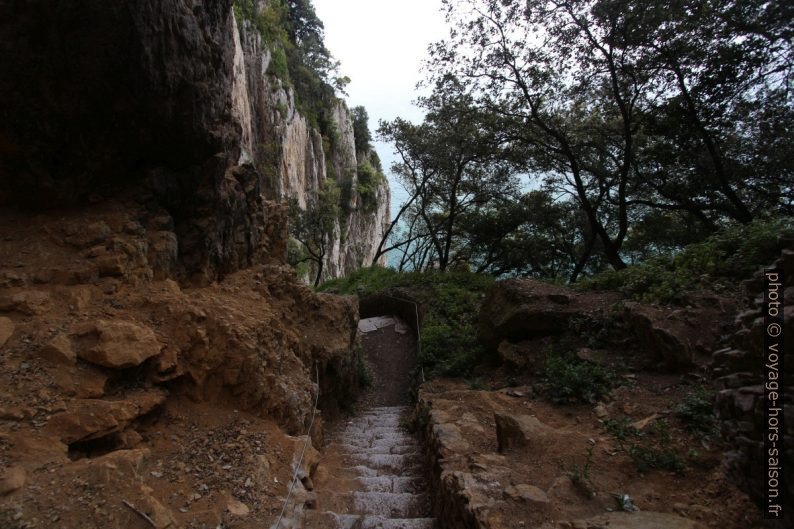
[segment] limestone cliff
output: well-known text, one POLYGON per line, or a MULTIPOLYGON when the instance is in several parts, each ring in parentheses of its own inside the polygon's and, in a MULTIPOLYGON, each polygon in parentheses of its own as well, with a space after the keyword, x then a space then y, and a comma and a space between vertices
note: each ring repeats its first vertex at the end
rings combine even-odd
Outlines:
POLYGON ((357 187, 357 166, 370 157, 370 152, 357 152, 351 114, 342 99, 332 102, 331 118, 336 134, 326 150, 321 133, 297 108, 294 91, 281 80, 268 72, 272 56, 259 33, 246 21, 233 20, 235 44, 235 61, 233 85, 234 104, 233 113, 241 128, 239 163, 251 163, 263 172, 265 194, 270 201, 293 197, 304 208, 326 178, 333 178, 339 186, 352 191, 342 195, 341 214, 333 229, 332 245, 327 254, 323 275, 325 279, 341 276, 371 262, 389 219, 389 187, 385 180, 376 187, 375 208, 366 208, 357 187))
POLYGON ((375 208, 363 208, 356 184, 356 165, 363 153, 356 153, 349 112, 343 101, 336 102, 333 114, 337 139, 326 149, 319 131, 298 111, 293 90, 267 72, 271 55, 258 34, 243 23, 238 29, 231 0, 131 0, 124 2, 94 2, 52 6, 46 2, 5 3, 0 8, 0 91, 6 97, 0 112, 0 205, 21 205, 35 209, 82 205, 125 194, 170 217, 177 239, 177 262, 174 274, 193 283, 205 283, 251 264, 284 259, 286 249, 272 247, 266 228, 282 200, 295 196, 302 205, 328 176, 335 176, 339 185, 353 191, 346 194, 325 267, 327 278, 343 274, 371 260, 388 215, 388 186, 378 186, 375 208))
POLYGON ((0 3, 0 117, 0 527, 128 528, 133 527, 269 527, 277 518, 300 454, 305 454, 292 497, 294 510, 307 498, 317 453, 298 436, 310 431, 315 443, 323 437, 323 420, 350 405, 357 389, 357 309, 350 299, 312 292, 286 265, 288 221, 283 199, 292 195, 304 203, 331 172, 350 189, 335 228, 326 274, 342 274, 370 258, 387 213, 388 189, 381 185, 366 205, 356 184, 357 163, 369 154, 356 152, 348 108, 338 101, 332 113, 336 136, 331 146, 298 110, 292 89, 267 73, 270 56, 254 33, 237 28, 231 0, 133 0, 54 3, 38 0, 0 3))

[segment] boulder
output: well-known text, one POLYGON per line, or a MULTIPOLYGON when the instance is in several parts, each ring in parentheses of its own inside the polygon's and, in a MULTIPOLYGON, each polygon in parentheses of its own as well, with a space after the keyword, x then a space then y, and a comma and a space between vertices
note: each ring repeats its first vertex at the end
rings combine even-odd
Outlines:
POLYGON ((95 345, 78 349, 77 356, 84 360, 101 366, 120 369, 138 366, 146 360, 160 354, 162 346, 151 329, 126 321, 107 321, 101 320, 94 324, 90 324, 79 329, 75 334, 79 337, 96 340, 95 345))
POLYGON ((15 326, 12 320, 6 317, 0 317, 0 347, 3 347, 8 340, 14 332, 15 326))
POLYGON ((17 466, 13 466, 6 469, 0 478, 0 496, 4 496, 16 491, 23 487, 27 481, 27 473, 23 467, 17 466))
POLYGON ((74 364, 76 360, 76 354, 73 349, 71 341, 65 334, 57 336, 39 350, 41 355, 54 363, 74 364))
POLYGON ((58 437, 64 444, 95 439, 113 433, 122 431, 135 419, 150 412, 163 403, 166 397, 165 393, 158 391, 141 391, 128 396, 125 400, 112 401, 95 399, 74 399, 68 405, 66 410, 53 416, 45 428, 49 433, 58 437))
POLYGON ((244 517, 248 516, 250 512, 250 508, 245 504, 239 501, 234 499, 230 499, 227 503, 227 510, 232 516, 239 517, 244 517))
POLYGON ((565 333, 568 329, 570 319, 591 316, 601 311, 620 298, 618 294, 593 293, 580 293, 561 287, 529 279, 509 279, 495 283, 483 301, 479 314, 478 337, 482 344, 491 351, 495 351, 504 340, 516 344, 522 341, 565 333))
POLYGON ((718 316, 711 309, 684 309, 673 311, 633 302, 627 302, 624 306, 624 318, 630 331, 640 343, 646 347, 668 367, 673 369, 691 367, 697 354, 707 355, 714 350, 719 338, 719 326, 717 322, 718 316))
POLYGON ((498 447, 499 452, 504 452, 513 448, 531 448, 543 438, 554 431, 554 429, 540 422, 536 417, 527 415, 513 415, 505 413, 495 412, 494 414, 498 447))
POLYGON ((11 294, 7 294, 0 297, 0 311, 14 311, 33 316, 44 314, 50 309, 52 303, 50 294, 44 291, 32 290, 24 290, 11 294))
POLYGON ((517 367, 536 367, 543 359, 543 354, 546 346, 539 340, 525 340, 515 343, 513 343, 507 340, 503 340, 498 346, 497 351, 502 362, 513 365, 517 367))
POLYGON ((562 333, 567 329, 568 319, 578 312, 573 303, 574 295, 566 289, 527 279, 511 279, 495 283, 484 300, 479 315, 479 338, 484 345, 494 349, 505 339, 515 342, 528 338, 539 337, 562 333))
POLYGON ((504 493, 505 497, 530 504, 537 507, 545 505, 549 503, 549 499, 545 491, 533 485, 525 484, 518 484, 507 488, 504 493))

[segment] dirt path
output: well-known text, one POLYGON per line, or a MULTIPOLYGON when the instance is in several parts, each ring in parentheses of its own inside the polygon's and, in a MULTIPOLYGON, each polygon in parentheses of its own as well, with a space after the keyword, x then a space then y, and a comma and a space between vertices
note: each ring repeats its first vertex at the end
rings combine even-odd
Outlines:
POLYGON ((398 320, 397 325, 390 325, 370 332, 362 333, 362 343, 373 378, 373 383, 371 388, 361 400, 361 406, 372 407, 409 405, 411 400, 409 392, 412 379, 412 373, 416 364, 416 337, 413 330, 398 320))
POLYGON ((316 509, 306 511, 304 522, 305 529, 433 529, 436 521, 429 517, 430 507, 419 444, 404 426, 409 411, 411 372, 414 366, 416 341, 412 330, 399 323, 385 326, 365 333, 361 341, 374 377, 372 388, 360 403, 360 410, 354 417, 331 432, 328 444, 325 448, 315 484, 317 495, 316 509))

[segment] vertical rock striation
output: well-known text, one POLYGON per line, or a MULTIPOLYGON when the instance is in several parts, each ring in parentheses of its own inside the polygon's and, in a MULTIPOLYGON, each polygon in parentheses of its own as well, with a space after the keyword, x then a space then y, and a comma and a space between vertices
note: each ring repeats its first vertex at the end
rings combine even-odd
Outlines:
POLYGON ((327 178, 333 178, 343 190, 342 214, 335 224, 331 246, 327 254, 324 269, 324 279, 342 276, 372 262, 380 239, 389 221, 389 188, 385 181, 377 186, 375 193, 375 208, 366 208, 357 189, 357 168, 360 163, 369 162, 370 152, 357 152, 351 114, 345 103, 340 99, 333 104, 331 119, 336 132, 334 140, 325 149, 321 134, 298 109, 293 90, 276 77, 268 73, 271 55, 258 33, 245 20, 239 24, 234 20, 235 65, 233 87, 235 96, 233 113, 241 128, 239 163, 252 163, 262 175, 264 195, 270 200, 296 199, 300 207, 305 207, 327 178))
POLYGON ((283 262, 287 249, 272 246, 267 225, 283 221, 282 200, 295 196, 302 206, 332 172, 340 185, 352 190, 334 232, 334 244, 325 270, 328 277, 345 274, 372 258, 388 215, 388 187, 379 185, 376 210, 362 208, 356 188, 357 157, 349 112, 343 102, 338 102, 332 116, 340 137, 326 150, 320 134, 298 110, 292 90, 267 72, 271 56, 257 33, 236 22, 230 0, 135 0, 57 4, 38 0, 0 5, 0 91, 5 96, 0 112, 0 206, 22 206, 34 209, 80 206, 120 195, 144 203, 155 216, 167 217, 177 236, 178 266, 175 275, 195 283, 206 283, 246 266, 271 260, 283 262))

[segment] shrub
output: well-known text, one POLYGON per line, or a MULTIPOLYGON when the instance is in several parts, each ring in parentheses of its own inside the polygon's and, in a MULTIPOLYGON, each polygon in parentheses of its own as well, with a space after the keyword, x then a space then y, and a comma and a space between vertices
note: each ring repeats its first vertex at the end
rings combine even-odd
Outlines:
POLYGON ((603 366, 593 363, 579 360, 576 356, 570 353, 564 354, 551 354, 546 357, 545 374, 548 381, 550 396, 555 402, 564 403, 573 401, 594 402, 599 398, 609 393, 611 389, 617 385, 617 378, 614 372, 603 366))
POLYGON ((362 200, 362 209, 366 212, 373 212, 377 206, 376 194, 378 187, 385 182, 385 176, 368 163, 364 162, 358 165, 357 170, 357 183, 356 190, 362 200))
POLYGON ((701 243, 693 244, 674 254, 653 258, 641 264, 633 265, 618 271, 610 270, 582 281, 575 286, 580 289, 615 290, 623 292, 627 297, 648 302, 667 303, 682 301, 687 292, 699 289, 722 290, 734 289, 737 281, 748 277, 759 268, 772 262, 779 254, 778 239, 781 235, 794 236, 794 220, 787 219, 758 220, 746 225, 731 226, 709 237, 701 243))
POLYGON ((695 435, 702 441, 706 441, 717 436, 718 430, 715 416, 713 410, 713 405, 714 397, 713 393, 704 387, 700 387, 694 392, 690 394, 681 402, 673 408, 675 414, 684 424, 686 429, 695 435))
MULTIPOLYGON (((270 63, 269 62, 267 73, 276 77, 287 83, 289 82, 289 73, 286 55, 283 48, 277 47, 272 52, 270 63)), ((286 113, 282 112, 282 118, 286 113)))
POLYGON ((631 427, 632 422, 629 418, 625 417, 620 419, 612 419, 608 418, 603 421, 605 429, 618 440, 621 441, 625 440, 630 437, 636 437, 641 435, 641 432, 632 426, 631 427))
POLYGON ((483 356, 483 350, 477 339, 476 320, 481 300, 494 281, 491 277, 460 270, 444 272, 398 272, 392 269, 375 266, 358 270, 346 278, 340 278, 325 283, 319 287, 320 291, 366 296, 389 288, 402 287, 408 289, 422 306, 423 314, 418 361, 423 367, 427 376, 445 375, 452 376, 466 376, 483 356))
POLYGON ((685 466, 681 457, 675 450, 646 447, 639 445, 631 445, 628 450, 629 454, 635 462, 638 471, 643 473, 653 469, 661 469, 673 471, 679 474, 685 472, 685 466))
POLYGON ((586 452, 585 459, 583 464, 573 462, 568 465, 560 465, 561 469, 567 473, 575 487, 587 497, 593 496, 594 488, 590 475, 590 469, 592 464, 594 445, 588 445, 586 452))

